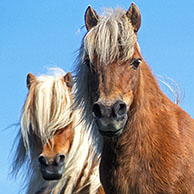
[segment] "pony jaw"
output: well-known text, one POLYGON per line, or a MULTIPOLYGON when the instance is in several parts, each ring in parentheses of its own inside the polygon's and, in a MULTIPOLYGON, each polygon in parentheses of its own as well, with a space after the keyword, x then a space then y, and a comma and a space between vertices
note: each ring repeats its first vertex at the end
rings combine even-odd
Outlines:
POLYGON ((41 171, 42 176, 45 180, 49 181, 62 179, 61 178, 65 170, 65 166, 61 166, 59 170, 59 167, 57 166, 48 166, 47 168, 45 167, 40 169, 41 171))

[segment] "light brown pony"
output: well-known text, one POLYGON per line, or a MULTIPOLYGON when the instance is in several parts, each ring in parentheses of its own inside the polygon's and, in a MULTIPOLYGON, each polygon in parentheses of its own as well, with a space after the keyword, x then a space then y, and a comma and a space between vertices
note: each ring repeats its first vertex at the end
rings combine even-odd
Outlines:
POLYGON ((87 32, 83 40, 78 58, 76 78, 77 85, 76 98, 76 106, 84 108, 83 117, 97 128, 103 137, 104 142, 100 167, 100 178, 106 194, 194 194, 194 120, 176 104, 173 103, 161 90, 149 67, 143 59, 137 41, 137 33, 141 23, 141 15, 136 5, 132 3, 128 11, 119 9, 115 10, 108 10, 99 17, 97 13, 89 6, 85 14, 85 21, 87 32))
POLYGON ((100 148, 96 146, 100 139, 95 137, 91 134, 90 126, 86 131, 87 126, 82 122, 80 122, 80 110, 72 110, 73 98, 73 82, 72 75, 69 73, 65 74, 62 69, 55 69, 54 75, 42 75, 36 78, 33 74, 28 74, 27 79, 27 86, 29 90, 24 106, 21 118, 21 127, 18 134, 19 142, 16 148, 16 153, 15 160, 13 164, 13 169, 16 175, 20 171, 25 178, 26 188, 28 194, 56 194, 60 193, 69 194, 105 194, 100 183, 99 174, 100 148))

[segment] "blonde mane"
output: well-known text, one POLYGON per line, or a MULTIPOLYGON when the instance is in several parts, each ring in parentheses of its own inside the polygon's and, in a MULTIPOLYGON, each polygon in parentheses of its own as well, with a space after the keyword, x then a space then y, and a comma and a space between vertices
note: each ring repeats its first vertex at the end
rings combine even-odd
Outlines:
POLYGON ((37 81, 33 82, 32 83, 23 109, 23 113, 21 119, 21 130, 25 147, 28 151, 29 147, 29 134, 32 133, 39 137, 43 143, 50 137, 51 137, 56 130, 62 128, 66 126, 71 122, 72 122, 72 118, 70 117, 72 101, 71 96, 66 85, 64 84, 63 77, 66 74, 62 70, 58 70, 54 72, 54 76, 50 75, 42 75, 37 77, 37 81))
POLYGON ((132 56, 134 44, 136 41, 136 37, 132 26, 128 20, 124 13, 127 12, 123 9, 115 9, 117 10, 110 9, 106 9, 102 14, 99 19, 99 20, 98 24, 89 31, 86 35, 83 41, 83 45, 84 53, 83 57, 85 57, 85 55, 89 57, 91 62, 93 61, 92 56, 94 56, 94 54, 99 56, 99 59, 102 64, 105 64, 110 63, 117 59, 122 60, 124 61, 129 59, 132 56))
POLYGON ((98 165, 94 170, 89 180, 85 180, 88 178, 87 173, 93 164, 94 156, 98 164, 100 156, 100 148, 96 143, 100 139, 92 139, 94 138, 90 133, 90 128, 84 125, 84 123, 80 121, 80 110, 72 110, 72 94, 64 82, 63 78, 66 73, 62 70, 56 68, 53 75, 42 75, 38 77, 35 82, 31 84, 23 110, 20 122, 21 125, 18 134, 19 139, 16 151, 15 158, 13 165, 13 172, 16 176, 20 172, 21 174, 21 169, 25 168, 25 184, 28 194, 32 193, 33 194, 45 188, 51 193, 57 192, 58 193, 62 192, 65 193, 70 194, 78 192, 77 190, 74 191, 76 182, 81 174, 83 167, 86 161, 84 174, 81 181, 81 188, 91 184, 91 193, 95 193, 98 188, 99 188, 100 184, 98 172, 98 165), (72 122, 73 125, 74 135, 72 146, 66 157, 65 164, 65 171, 62 177, 59 181, 45 181, 41 176, 37 159, 41 152, 42 146, 55 132, 57 130, 66 126, 72 122))

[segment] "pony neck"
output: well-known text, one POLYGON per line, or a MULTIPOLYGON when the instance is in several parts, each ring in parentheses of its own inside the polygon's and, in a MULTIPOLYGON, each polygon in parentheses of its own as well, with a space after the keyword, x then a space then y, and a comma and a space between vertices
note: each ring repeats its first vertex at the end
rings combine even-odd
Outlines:
POLYGON ((160 108, 163 106, 161 106, 164 102, 168 104, 169 100, 163 93, 159 87, 158 83, 156 79, 152 73, 148 65, 143 61, 138 70, 138 77, 135 89, 134 90, 134 99, 130 109, 133 111, 131 112, 139 112, 143 110, 151 111, 154 108, 160 108))

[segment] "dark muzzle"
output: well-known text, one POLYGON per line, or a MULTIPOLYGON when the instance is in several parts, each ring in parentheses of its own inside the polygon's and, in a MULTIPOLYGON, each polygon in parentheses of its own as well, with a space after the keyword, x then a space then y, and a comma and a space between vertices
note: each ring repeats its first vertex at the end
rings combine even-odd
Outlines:
POLYGON ((95 102, 93 106, 93 114, 100 133, 105 136, 117 136, 121 134, 124 127, 127 121, 127 106, 124 102, 119 100, 113 103, 106 103, 99 101, 95 102))
POLYGON ((44 179, 47 180, 59 180, 62 176, 64 172, 65 168, 65 155, 61 154, 58 154, 54 159, 50 159, 44 156, 45 155, 40 155, 38 159, 40 167, 40 170, 44 179))

